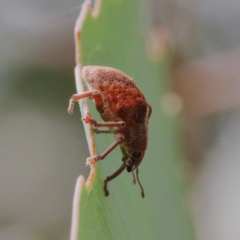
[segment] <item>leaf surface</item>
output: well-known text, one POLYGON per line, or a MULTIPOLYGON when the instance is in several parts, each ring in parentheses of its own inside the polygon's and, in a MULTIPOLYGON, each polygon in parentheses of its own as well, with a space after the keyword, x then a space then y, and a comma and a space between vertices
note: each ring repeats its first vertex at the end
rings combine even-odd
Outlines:
MULTIPOLYGON (((168 91, 169 57, 150 59, 148 51, 148 45, 149 33, 145 2, 138 0, 117 0, 111 1, 103 0, 99 17, 93 17, 89 12, 83 26, 82 37, 82 53, 83 65, 95 65, 115 67, 132 77, 145 95, 153 110, 149 123, 149 138, 148 147, 144 159, 139 168, 140 173, 139 177, 145 190, 145 199, 141 198, 139 185, 132 185, 132 175, 124 171, 120 176, 109 183, 110 196, 106 198, 103 192, 103 182, 105 178, 113 173, 121 164, 121 153, 119 147, 111 153, 103 160, 98 163, 95 177, 93 183, 88 190, 84 186, 81 194, 78 239, 85 240, 97 239, 104 240, 116 239, 121 240, 140 240, 153 239, 176 240, 189 240, 193 239, 192 229, 188 211, 187 187, 183 165, 183 155, 181 149, 181 140, 178 125, 179 119, 175 116, 166 114, 162 109, 160 104, 164 95, 168 91)), ((101 153, 115 140, 113 135, 95 135, 96 140, 97 152, 101 153)), ((90 103, 91 115, 97 120, 101 120, 94 106, 90 103)))

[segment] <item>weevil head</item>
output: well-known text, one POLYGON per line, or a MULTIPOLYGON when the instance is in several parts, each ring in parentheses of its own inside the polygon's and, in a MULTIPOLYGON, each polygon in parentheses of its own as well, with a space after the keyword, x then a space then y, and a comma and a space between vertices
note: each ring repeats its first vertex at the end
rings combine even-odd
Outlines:
POLYGON ((138 167, 141 163, 144 157, 145 151, 147 148, 147 139, 148 141, 147 134, 148 128, 146 124, 136 124, 136 125, 126 128, 128 130, 123 132, 124 136, 125 137, 124 142, 122 145, 123 150, 122 148, 123 156, 124 154, 126 160, 124 161, 126 166, 127 171, 130 172, 138 167))
POLYGON ((125 162, 126 168, 128 172, 130 172, 136 169, 140 164, 144 156, 144 151, 137 150, 133 152, 132 152, 130 156, 129 156, 125 162))
POLYGON ((137 151, 132 152, 131 156, 128 157, 125 162, 126 167, 127 171, 132 173, 133 177, 133 184, 136 184, 136 179, 141 189, 141 195, 143 199, 145 195, 143 187, 139 179, 139 172, 138 167, 140 164, 144 156, 144 151, 137 150, 137 151), (134 172, 134 171, 136 168, 136 178, 134 172))

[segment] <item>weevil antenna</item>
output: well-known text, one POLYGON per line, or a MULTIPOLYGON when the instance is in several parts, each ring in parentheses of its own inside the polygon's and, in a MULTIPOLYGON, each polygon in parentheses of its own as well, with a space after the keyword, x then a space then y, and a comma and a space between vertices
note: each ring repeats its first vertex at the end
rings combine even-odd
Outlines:
POLYGON ((134 186, 136 183, 136 178, 133 170, 132 169, 133 182, 134 186))
POLYGON ((108 182, 112 180, 118 176, 120 174, 121 174, 126 167, 127 166, 123 163, 119 169, 114 173, 110 176, 105 179, 104 182, 104 188, 103 186, 104 190, 105 196, 108 196, 109 194, 109 190, 108 192, 107 186, 108 182))
POLYGON ((145 196, 144 190, 142 184, 140 183, 139 176, 139 171, 137 167, 136 171, 136 175, 138 183, 141 189, 141 195, 143 199, 145 196))

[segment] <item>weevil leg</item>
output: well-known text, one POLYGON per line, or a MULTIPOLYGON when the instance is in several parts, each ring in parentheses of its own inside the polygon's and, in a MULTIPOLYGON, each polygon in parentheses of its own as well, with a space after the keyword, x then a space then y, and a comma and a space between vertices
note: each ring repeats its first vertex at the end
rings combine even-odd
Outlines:
POLYGON ((100 133, 111 133, 113 132, 109 129, 103 130, 97 128, 93 128, 94 132, 95 133, 99 134, 100 133))
POLYGON ((83 121, 87 124, 91 124, 95 126, 96 127, 114 127, 125 128, 126 124, 124 121, 112 122, 114 121, 104 122, 98 122, 92 118, 88 115, 86 115, 86 116, 87 117, 83 118, 83 121))
POLYGON ((123 171, 126 167, 125 163, 124 165, 123 163, 120 168, 114 173, 112 175, 107 177, 104 181, 104 187, 103 185, 104 192, 106 197, 109 196, 109 192, 107 188, 107 186, 108 182, 112 180, 122 173, 123 171))
POLYGON ((74 94, 69 101, 68 112, 70 114, 72 114, 73 113, 74 103, 79 100, 84 98, 91 97, 93 98, 95 105, 99 113, 103 112, 103 100, 101 94, 98 90, 93 90, 91 91, 87 91, 81 94, 74 94))
POLYGON ((116 135, 116 139, 102 154, 87 158, 87 162, 86 163, 87 165, 91 165, 100 160, 102 160, 114 149, 120 144, 122 143, 124 139, 124 135, 119 133, 116 135))

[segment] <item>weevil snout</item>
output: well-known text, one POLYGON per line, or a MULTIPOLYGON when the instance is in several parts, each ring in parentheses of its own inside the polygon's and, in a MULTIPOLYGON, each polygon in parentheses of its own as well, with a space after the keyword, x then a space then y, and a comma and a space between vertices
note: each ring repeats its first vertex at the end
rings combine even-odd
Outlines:
POLYGON ((129 157, 125 162, 126 168, 128 172, 131 172, 134 165, 135 161, 132 157, 129 157))
POLYGON ((140 164, 143 158, 144 154, 142 151, 134 151, 130 157, 125 161, 126 168, 128 172, 130 172, 136 169, 140 164))
POLYGON ((140 182, 138 174, 139 174, 138 166, 141 162, 144 155, 144 152, 140 151, 134 151, 130 157, 126 160, 124 164, 125 164, 126 168, 127 171, 132 173, 133 177, 133 182, 134 186, 136 183, 136 179, 141 189, 141 194, 143 199, 145 195, 143 188, 140 182), (134 171, 136 168, 136 177, 135 176, 134 171))

